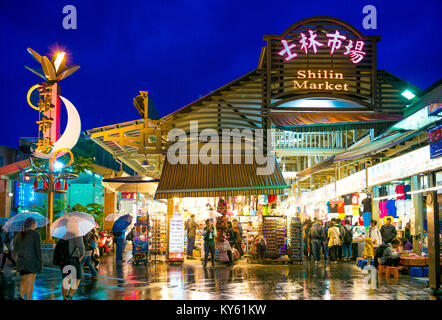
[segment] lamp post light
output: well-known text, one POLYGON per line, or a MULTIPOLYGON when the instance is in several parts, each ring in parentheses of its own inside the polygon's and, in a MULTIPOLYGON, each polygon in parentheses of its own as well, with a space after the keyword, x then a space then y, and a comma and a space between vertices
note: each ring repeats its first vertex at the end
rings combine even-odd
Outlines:
POLYGON ((27 96, 28 104, 34 109, 38 111, 39 119, 37 122, 39 132, 36 147, 33 151, 33 156, 39 158, 48 160, 48 172, 42 173, 46 182, 41 192, 48 193, 48 200, 47 217, 49 221, 46 231, 46 238, 45 243, 51 244, 53 241, 50 232, 50 228, 53 218, 53 201, 54 193, 61 193, 66 191, 56 189, 55 184, 63 178, 67 180, 70 176, 55 172, 61 170, 64 165, 57 161, 57 157, 69 153, 71 159, 65 167, 69 166, 73 161, 72 147, 77 143, 81 130, 81 122, 77 111, 73 105, 67 99, 60 96, 60 89, 59 82, 71 75, 80 68, 78 65, 66 66, 67 56, 65 52, 56 52, 50 61, 47 56, 42 56, 30 48, 26 49, 40 65, 41 69, 33 68, 26 66, 24 67, 46 81, 33 86, 29 89, 27 96), (68 114, 68 124, 62 136, 60 138, 60 98, 62 99, 66 107, 68 114), (39 94, 38 102, 36 107, 31 101, 31 95, 34 90, 38 90, 39 94))

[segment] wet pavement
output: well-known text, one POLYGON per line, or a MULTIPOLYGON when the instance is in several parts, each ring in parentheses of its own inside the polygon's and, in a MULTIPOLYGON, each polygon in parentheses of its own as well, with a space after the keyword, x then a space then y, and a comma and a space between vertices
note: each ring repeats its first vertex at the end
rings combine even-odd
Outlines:
MULTIPOLYGON (((296 300, 434 300, 424 279, 411 278, 407 275, 400 275, 398 280, 379 280, 376 289, 372 289, 370 285, 364 282, 364 275, 354 263, 339 263, 335 265, 324 264, 320 267, 311 262, 305 262, 301 265, 264 265, 248 264, 244 259, 233 267, 218 265, 204 269, 199 260, 186 261, 184 265, 170 265, 163 263, 148 265, 134 265, 127 263, 116 264, 113 256, 102 257, 97 279, 89 277, 86 270, 79 289, 74 296, 74 300, 143 300, 147 299, 158 300, 184 300, 191 299, 212 300, 216 299, 231 300, 241 299, 296 300)), ((59 269, 44 267, 44 273, 37 276, 33 298, 39 300, 61 300, 61 275, 59 269)), ((0 276, 0 300, 14 300, 18 298, 20 277, 7 268, 0 276)), ((128 250, 126 258, 130 258, 131 254, 128 250)))

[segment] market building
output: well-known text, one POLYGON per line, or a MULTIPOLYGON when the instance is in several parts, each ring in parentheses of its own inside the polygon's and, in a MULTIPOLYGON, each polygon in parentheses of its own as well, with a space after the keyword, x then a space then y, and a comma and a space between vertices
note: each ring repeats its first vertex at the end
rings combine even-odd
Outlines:
MULTIPOLYGON (((438 189, 439 173, 442 163, 439 157, 440 81, 424 91, 386 71, 377 69, 377 47, 382 39, 378 36, 367 36, 345 21, 329 17, 313 17, 296 22, 279 35, 263 35, 265 44, 257 56, 257 68, 166 116, 160 117, 146 90, 141 92, 132 102, 141 116, 137 120, 86 130, 86 136, 117 161, 121 169, 102 173, 104 213, 108 215, 117 211, 138 216, 148 212, 153 220, 153 242, 157 252, 166 254, 169 261, 183 261, 185 249, 183 222, 192 212, 200 224, 207 218, 216 219, 220 211, 238 220, 245 231, 245 251, 249 253, 257 236, 265 237, 268 245, 267 258, 283 262, 300 260, 300 218, 317 218, 326 222, 329 218, 348 219, 365 226, 373 219, 382 224, 386 217, 392 217, 399 231, 410 221, 415 253, 421 252, 421 244, 427 239, 431 286, 438 289, 440 281, 438 189), (183 152, 179 162, 174 158, 179 150, 183 152)), ((197 234, 197 254, 202 248, 201 234, 197 234)))

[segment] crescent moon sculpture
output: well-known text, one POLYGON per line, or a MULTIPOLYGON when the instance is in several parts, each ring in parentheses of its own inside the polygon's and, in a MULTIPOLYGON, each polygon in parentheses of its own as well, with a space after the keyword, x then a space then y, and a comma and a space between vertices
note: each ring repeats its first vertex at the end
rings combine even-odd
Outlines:
POLYGON ((56 151, 63 149, 72 149, 76 144, 80 136, 81 132, 81 122, 79 114, 77 110, 73 104, 67 99, 61 96, 59 96, 63 102, 66 108, 67 112, 68 119, 67 124, 65 130, 60 138, 53 144, 51 153, 43 153, 39 151, 34 151, 33 155, 38 158, 47 159, 53 158, 56 152, 59 156, 65 155, 65 152, 61 153, 56 151))

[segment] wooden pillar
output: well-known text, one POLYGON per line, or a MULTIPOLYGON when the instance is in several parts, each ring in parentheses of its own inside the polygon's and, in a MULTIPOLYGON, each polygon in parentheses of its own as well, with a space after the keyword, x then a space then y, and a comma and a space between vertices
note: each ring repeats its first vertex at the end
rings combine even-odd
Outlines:
MULTIPOLYGON (((418 254, 420 254, 420 249, 419 242, 422 238, 424 232, 423 227, 424 229, 423 203, 423 193, 417 193, 412 195, 412 205, 414 212, 414 221, 410 222, 414 224, 414 228, 413 247, 413 251, 418 254)), ((411 190, 413 191, 421 189, 421 184, 420 177, 416 175, 411 178, 411 190)))
MULTIPOLYGON (((117 196, 118 195, 114 192, 108 191, 108 190, 104 188, 104 213, 105 217, 108 215, 116 212, 117 196)), ((106 221, 105 219, 104 224, 104 229, 108 230, 112 229, 113 222, 111 221, 106 221)))
MULTIPOLYGON (((437 190, 427 193, 426 206, 427 217, 428 237, 429 268, 429 284, 430 288, 437 292, 440 288, 440 246, 439 223, 439 208, 438 203, 437 190)), ((429 187, 436 187, 436 176, 434 172, 428 175, 429 181, 429 187)))

